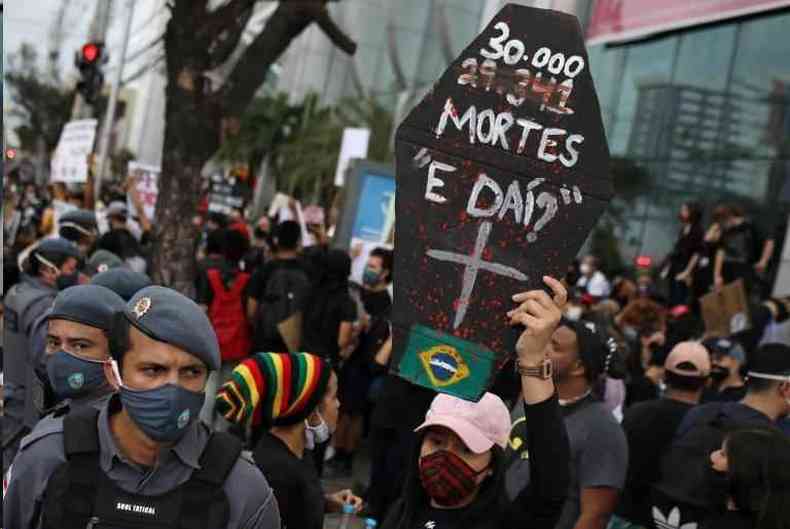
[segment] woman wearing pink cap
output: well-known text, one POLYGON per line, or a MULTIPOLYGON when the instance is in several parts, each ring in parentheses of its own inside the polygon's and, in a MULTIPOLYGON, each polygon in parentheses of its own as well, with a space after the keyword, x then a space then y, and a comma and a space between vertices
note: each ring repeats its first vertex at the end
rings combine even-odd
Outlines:
POLYGON ((505 455, 511 428, 509 411, 501 399, 487 392, 479 402, 473 403, 447 395, 439 395, 434 400, 424 422, 417 430, 419 434, 416 453, 400 499, 389 512, 381 529, 494 529, 498 528, 551 529, 559 517, 569 485, 569 444, 551 375, 551 365, 543 353, 561 318, 568 294, 562 284, 550 277, 543 278, 554 294, 553 300, 543 289, 514 295, 512 300, 521 305, 507 313, 510 324, 526 326, 516 345, 518 370, 521 375, 522 394, 525 402, 530 460, 530 485, 511 503, 504 489, 505 455))

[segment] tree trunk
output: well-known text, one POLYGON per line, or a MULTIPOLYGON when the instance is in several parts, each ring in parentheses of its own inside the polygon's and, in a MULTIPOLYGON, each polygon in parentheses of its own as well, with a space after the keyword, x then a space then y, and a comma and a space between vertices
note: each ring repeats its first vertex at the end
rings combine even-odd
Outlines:
POLYGON ((331 20, 326 9, 327 0, 297 1, 282 1, 263 30, 244 52, 221 90, 214 92, 205 72, 212 70, 228 50, 217 48, 216 37, 226 31, 241 32, 249 17, 249 10, 256 0, 234 0, 213 12, 207 11, 207 2, 195 0, 174 0, 170 5, 172 15, 167 27, 164 40, 168 75, 165 109, 166 120, 162 167, 153 233, 152 277, 155 282, 191 295, 194 291, 194 253, 198 232, 192 221, 198 202, 202 181, 201 172, 206 162, 212 158, 220 146, 222 120, 239 116, 247 107, 265 78, 270 67, 280 56, 292 40, 314 21, 318 24, 334 44, 351 55, 357 46, 331 20))
POLYGON ((168 25, 165 38, 168 78, 166 90, 165 127, 162 168, 154 227, 153 267, 152 276, 155 282, 191 295, 194 290, 194 254, 198 231, 191 221, 195 214, 202 182, 201 173, 203 167, 219 147, 220 113, 216 100, 211 97, 209 82, 202 74, 209 64, 208 45, 197 39, 192 25, 178 15, 184 15, 177 6, 168 25))

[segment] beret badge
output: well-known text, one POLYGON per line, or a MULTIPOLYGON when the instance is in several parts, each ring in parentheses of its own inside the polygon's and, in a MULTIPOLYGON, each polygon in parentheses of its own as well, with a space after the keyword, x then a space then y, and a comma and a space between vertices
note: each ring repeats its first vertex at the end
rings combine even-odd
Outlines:
POLYGON ((133 308, 133 312, 139 321, 150 309, 152 304, 150 297, 144 297, 139 299, 133 308))

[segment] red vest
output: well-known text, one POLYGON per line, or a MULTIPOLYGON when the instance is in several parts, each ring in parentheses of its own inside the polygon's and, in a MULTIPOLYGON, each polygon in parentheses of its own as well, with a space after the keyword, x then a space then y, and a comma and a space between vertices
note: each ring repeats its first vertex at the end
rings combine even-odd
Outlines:
POLYGON ((208 278, 213 292, 213 300, 209 309, 208 315, 217 335, 223 361, 237 360, 247 357, 251 351, 251 334, 243 303, 243 292, 250 278, 249 273, 237 272, 232 288, 228 291, 222 281, 219 269, 212 268, 207 271, 208 278))

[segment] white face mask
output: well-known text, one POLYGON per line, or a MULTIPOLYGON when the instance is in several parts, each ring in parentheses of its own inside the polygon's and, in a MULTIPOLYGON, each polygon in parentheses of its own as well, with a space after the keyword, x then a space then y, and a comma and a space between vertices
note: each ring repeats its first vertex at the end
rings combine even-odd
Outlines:
POLYGON ((580 306, 571 306, 566 309, 565 313, 565 317, 569 320, 574 321, 578 321, 581 317, 584 309, 580 306))
POLYGON ((331 433, 327 424, 319 412, 318 416, 320 420, 320 424, 312 427, 306 419, 305 422, 306 427, 305 434, 306 449, 313 450, 316 445, 324 443, 329 440, 331 433))

